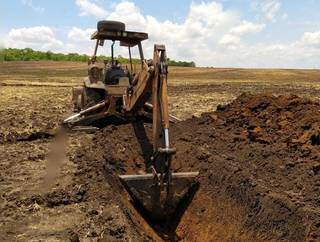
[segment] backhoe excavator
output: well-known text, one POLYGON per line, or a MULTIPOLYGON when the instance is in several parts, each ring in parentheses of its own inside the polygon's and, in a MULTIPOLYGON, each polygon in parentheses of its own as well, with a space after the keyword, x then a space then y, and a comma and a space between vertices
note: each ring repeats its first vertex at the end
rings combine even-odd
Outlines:
POLYGON ((199 172, 176 173, 172 172, 172 158, 176 150, 170 146, 169 133, 169 124, 179 119, 169 115, 168 106, 167 85, 168 69, 165 45, 154 45, 153 60, 145 60, 141 42, 149 38, 147 33, 126 31, 125 24, 115 21, 98 21, 97 30, 91 37, 96 43, 94 53, 88 64, 88 78, 86 78, 82 87, 73 88, 73 102, 76 113, 63 121, 63 125, 71 129, 84 127, 98 120, 123 121, 130 122, 139 116, 144 116, 152 119, 152 132, 153 154, 150 158, 151 166, 147 168, 147 173, 143 175, 120 175, 119 177, 122 183, 135 202, 139 203, 148 214, 155 220, 167 220, 174 215, 180 202, 188 192, 199 172), (129 58, 129 67, 121 65, 114 56, 114 50, 115 42, 120 42, 120 46, 128 48, 129 58), (111 41, 111 58, 102 64, 98 62, 97 51, 99 46, 103 46, 106 40, 111 41), (135 72, 133 66, 132 51, 133 47, 138 47, 140 63, 139 70, 135 72))

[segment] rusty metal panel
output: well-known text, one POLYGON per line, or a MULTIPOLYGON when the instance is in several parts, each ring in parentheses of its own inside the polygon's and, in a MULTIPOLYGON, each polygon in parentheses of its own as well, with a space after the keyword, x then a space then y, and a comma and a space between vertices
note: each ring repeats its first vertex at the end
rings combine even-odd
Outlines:
POLYGON ((118 97, 122 97, 125 93, 126 89, 127 91, 128 86, 111 85, 107 85, 109 86, 106 86, 107 93, 113 96, 118 97))

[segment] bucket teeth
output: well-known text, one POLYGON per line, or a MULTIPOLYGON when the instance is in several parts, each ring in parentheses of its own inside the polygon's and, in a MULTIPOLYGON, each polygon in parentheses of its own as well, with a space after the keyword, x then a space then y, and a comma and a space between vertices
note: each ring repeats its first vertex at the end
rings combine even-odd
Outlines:
POLYGON ((184 173, 172 173, 170 185, 168 191, 165 183, 162 187, 158 183, 158 179, 153 174, 137 175, 125 175, 119 176, 123 184, 135 202, 143 208, 152 219, 159 220, 166 220, 171 218, 175 213, 178 207, 180 202, 185 196, 188 192, 192 184, 195 180, 199 173, 197 172, 188 172, 184 173))

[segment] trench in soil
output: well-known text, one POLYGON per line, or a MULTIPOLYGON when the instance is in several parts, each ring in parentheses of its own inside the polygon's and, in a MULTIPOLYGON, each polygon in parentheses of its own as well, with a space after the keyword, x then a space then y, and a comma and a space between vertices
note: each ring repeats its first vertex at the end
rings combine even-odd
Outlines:
MULTIPOLYGON (((109 169, 107 166, 106 171, 106 177, 109 184, 120 194, 119 199, 129 211, 127 215, 132 222, 140 229, 157 241, 228 241, 232 240, 243 241, 265 241, 265 236, 256 231, 251 230, 246 227, 246 217, 248 212, 246 207, 238 203, 227 194, 221 191, 220 187, 210 187, 205 176, 200 175, 190 186, 188 191, 180 202, 175 213, 169 220, 163 221, 158 221, 154 220, 138 201, 133 199, 119 180, 118 176, 118 172, 114 172, 114 168, 109 169)), ((131 159, 120 165, 125 167, 125 174, 137 174, 146 173, 146 169, 142 167, 150 166, 149 159, 152 153, 152 145, 148 136, 150 136, 150 124, 140 121, 130 124, 113 126, 111 129, 118 130, 124 128, 127 132, 131 125, 134 135, 130 134, 130 143, 132 138, 136 140, 136 144, 139 144, 136 148, 145 164, 137 164, 131 159)), ((119 157, 109 157, 107 162, 114 164, 118 162, 119 157)), ((196 171, 193 167, 186 163, 183 170, 196 171)), ((120 133, 119 137, 122 143, 128 141, 126 137, 120 133)))
MULTIPOLYGON (((167 223, 160 224, 149 220, 145 213, 140 214, 129 201, 130 197, 119 182, 118 175, 143 174, 148 164, 152 149, 150 142, 152 130, 151 124, 140 122, 116 126, 112 125, 98 131, 87 148, 82 148, 79 152, 83 155, 77 163, 86 162, 91 166, 99 163, 104 169, 106 178, 113 188, 113 192, 119 195, 119 200, 129 212, 127 214, 136 225, 139 231, 148 231, 155 240, 161 238, 165 240, 200 241, 302 241, 306 240, 315 241, 319 237, 320 213, 318 204, 319 200, 320 149, 317 141, 320 136, 319 129, 320 119, 318 103, 292 95, 276 97, 272 95, 256 95, 244 94, 229 105, 219 106, 216 112, 203 114, 200 118, 193 118, 171 125, 170 132, 172 146, 178 150, 173 159, 173 172, 184 172, 199 171, 199 187, 191 201, 184 204, 186 210, 167 223)), ((94 185, 94 180, 90 182, 94 185)))
MULTIPOLYGON (((246 231, 244 223, 245 209, 227 196, 214 191, 200 189, 202 183, 196 182, 193 183, 184 197, 180 202, 174 215, 170 220, 160 222, 153 219, 138 201, 133 199, 123 185, 119 181, 118 175, 107 172, 106 176, 109 184, 119 192, 121 201, 129 211, 128 216, 136 226, 157 241, 161 240, 170 241, 213 241, 217 240, 224 241, 228 241, 231 239, 236 239, 239 241, 263 241, 261 234, 259 239, 257 233, 246 231)), ((141 170, 135 171, 141 174, 141 170)))

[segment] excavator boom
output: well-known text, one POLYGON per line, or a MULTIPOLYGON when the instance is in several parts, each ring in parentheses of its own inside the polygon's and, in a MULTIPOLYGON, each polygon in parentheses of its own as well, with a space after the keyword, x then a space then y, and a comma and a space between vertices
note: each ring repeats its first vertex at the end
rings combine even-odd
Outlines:
MULTIPOLYGON (((172 158, 176 151, 170 146, 169 131, 169 118, 167 88, 167 61, 165 45, 154 45, 153 68, 153 73, 152 78, 148 79, 148 83, 141 83, 138 87, 138 91, 140 86, 151 88, 152 92, 145 90, 140 94, 148 93, 152 95, 153 141, 153 156, 149 158, 152 160, 151 173, 143 175, 125 175, 119 176, 125 187, 136 202, 143 206, 143 207, 153 219, 160 220, 168 220, 174 215, 180 202, 188 192, 195 178, 200 173, 196 172, 173 173, 171 164, 172 158)), ((126 97, 129 104, 136 103, 142 97, 134 93, 126 97)), ((134 109, 134 105, 127 110, 134 109)))

